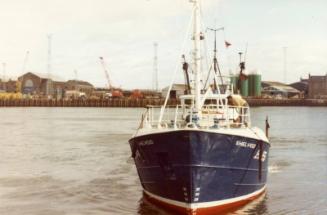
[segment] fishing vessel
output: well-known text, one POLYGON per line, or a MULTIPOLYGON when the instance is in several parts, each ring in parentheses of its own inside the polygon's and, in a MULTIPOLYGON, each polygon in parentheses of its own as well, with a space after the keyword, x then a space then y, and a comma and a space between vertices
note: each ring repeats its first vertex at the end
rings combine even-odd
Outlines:
MULTIPOLYGON (((247 203, 262 194, 266 189, 268 158, 270 144, 266 134, 261 129, 251 126, 249 106, 234 90, 235 86, 223 80, 221 73, 217 74, 217 60, 215 54, 214 65, 213 84, 204 84, 203 73, 201 63, 201 41, 205 38, 200 29, 200 5, 199 0, 193 0, 192 24, 193 56, 191 67, 184 61, 183 66, 186 82, 185 95, 180 96, 180 104, 172 107, 166 105, 169 98, 170 85, 164 105, 160 107, 148 106, 142 117, 140 125, 136 133, 129 141, 133 157, 145 196, 151 201, 163 207, 173 210, 178 214, 196 215, 201 214, 212 214, 225 209, 238 206, 247 203)), ((240 77, 245 64, 241 62, 240 77)))

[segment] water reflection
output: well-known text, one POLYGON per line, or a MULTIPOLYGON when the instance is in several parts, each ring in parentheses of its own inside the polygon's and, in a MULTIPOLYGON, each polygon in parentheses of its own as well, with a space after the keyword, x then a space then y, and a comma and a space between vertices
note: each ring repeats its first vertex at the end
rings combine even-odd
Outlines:
MULTIPOLYGON (((237 208, 230 209, 227 211, 220 212, 219 215, 261 215, 268 214, 268 209, 267 205, 268 195, 267 193, 264 193, 256 199, 247 204, 237 208)), ((143 197, 139 200, 139 204, 138 213, 140 215, 178 215, 172 211, 168 211, 154 204, 148 200, 147 196, 143 194, 143 197)))
POLYGON ((147 199, 146 195, 143 194, 143 196, 139 201, 139 203, 138 214, 143 215, 173 215, 173 213, 164 210, 152 203, 147 199))
POLYGON ((226 214, 241 215, 263 215, 268 213, 267 198, 268 200, 268 194, 267 192, 263 194, 258 198, 256 199, 244 206, 235 210, 233 213, 230 212, 226 214))

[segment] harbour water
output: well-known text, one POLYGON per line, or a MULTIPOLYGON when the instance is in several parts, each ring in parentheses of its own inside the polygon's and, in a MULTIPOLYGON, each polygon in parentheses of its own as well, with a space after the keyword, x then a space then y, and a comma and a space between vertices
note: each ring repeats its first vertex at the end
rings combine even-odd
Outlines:
MULTIPOLYGON (((0 108, 0 214, 11 215, 64 215, 101 214, 112 215, 117 214, 166 215, 170 214, 143 200, 141 186, 133 162, 130 158, 130 150, 127 142, 137 127, 144 109, 128 108, 0 108)), ((268 185, 266 195, 244 207, 229 213, 237 215, 250 214, 327 214, 327 108, 321 107, 258 107, 252 109, 252 123, 263 128, 266 115, 269 115, 271 127, 270 131, 271 143, 268 185)))

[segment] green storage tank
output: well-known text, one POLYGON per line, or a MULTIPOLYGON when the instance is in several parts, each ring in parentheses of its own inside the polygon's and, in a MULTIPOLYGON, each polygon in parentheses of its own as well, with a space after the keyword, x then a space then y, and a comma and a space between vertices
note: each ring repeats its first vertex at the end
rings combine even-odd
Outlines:
POLYGON ((239 77, 236 75, 231 75, 230 80, 230 82, 233 86, 233 91, 236 95, 237 92, 237 89, 239 77))
POLYGON ((255 74, 249 74, 248 77, 248 95, 250 96, 254 96, 254 90, 255 92, 254 88, 254 84, 255 74))
POLYGON ((253 96, 258 97, 262 96, 261 95, 261 75, 259 74, 254 74, 253 77, 253 96))
POLYGON ((249 87, 247 86, 249 86, 248 82, 249 84, 249 79, 245 79, 247 80, 242 80, 241 83, 241 95, 245 97, 247 97, 249 94, 249 87))

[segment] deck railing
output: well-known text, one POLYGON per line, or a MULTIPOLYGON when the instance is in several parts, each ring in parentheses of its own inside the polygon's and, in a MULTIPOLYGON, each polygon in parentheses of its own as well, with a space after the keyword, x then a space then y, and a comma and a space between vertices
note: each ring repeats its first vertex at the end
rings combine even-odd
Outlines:
POLYGON ((248 127, 250 126, 250 114, 249 107, 245 106, 243 107, 224 105, 204 105, 201 110, 200 114, 193 111, 191 106, 184 105, 184 108, 180 105, 174 106, 170 106, 166 107, 161 120, 159 123, 159 116, 161 112, 161 106, 148 106, 146 112, 142 116, 140 128, 168 128, 172 129, 185 128, 196 128, 217 129, 223 127, 227 128, 248 127))

